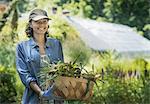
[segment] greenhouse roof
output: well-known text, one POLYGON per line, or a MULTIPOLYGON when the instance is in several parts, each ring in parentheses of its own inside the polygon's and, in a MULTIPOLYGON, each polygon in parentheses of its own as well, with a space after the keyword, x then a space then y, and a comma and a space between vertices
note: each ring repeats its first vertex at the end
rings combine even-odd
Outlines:
POLYGON ((95 50, 103 51, 110 50, 114 50, 121 53, 142 53, 150 54, 150 41, 142 36, 140 35, 131 28, 127 26, 119 24, 104 22, 98 22, 94 20, 84 19, 72 17, 67 17, 68 22, 77 28, 77 29, 80 33, 80 35, 83 41, 90 47, 95 50))

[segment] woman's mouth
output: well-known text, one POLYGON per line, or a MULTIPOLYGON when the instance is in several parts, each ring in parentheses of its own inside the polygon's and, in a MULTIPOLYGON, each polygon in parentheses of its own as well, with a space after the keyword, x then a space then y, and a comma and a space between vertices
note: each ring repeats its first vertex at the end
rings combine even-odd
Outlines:
POLYGON ((46 29, 46 27, 42 28, 36 28, 41 31, 47 30, 46 29))

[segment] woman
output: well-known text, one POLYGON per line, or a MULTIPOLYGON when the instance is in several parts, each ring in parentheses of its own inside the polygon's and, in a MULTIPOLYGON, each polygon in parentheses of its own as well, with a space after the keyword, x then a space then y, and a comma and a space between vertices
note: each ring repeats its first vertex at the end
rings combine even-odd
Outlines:
POLYGON ((54 85, 53 85, 46 90, 44 91, 43 92, 39 85, 39 80, 37 76, 37 73, 45 66, 44 62, 45 60, 50 63, 55 63, 59 61, 62 61, 63 63, 63 55, 61 43, 58 40, 50 38, 47 38, 48 28, 49 27, 48 23, 50 19, 48 17, 47 12, 41 9, 36 9, 32 11, 29 16, 29 21, 28 25, 26 29, 26 34, 31 38, 27 41, 20 42, 17 46, 16 51, 16 64, 17 70, 21 79, 21 80, 25 87, 25 89, 22 100, 22 104, 38 104, 40 103, 40 99, 45 99, 49 102, 55 99, 54 104, 61 104, 64 102, 61 100, 56 98, 58 97, 53 96, 54 85))

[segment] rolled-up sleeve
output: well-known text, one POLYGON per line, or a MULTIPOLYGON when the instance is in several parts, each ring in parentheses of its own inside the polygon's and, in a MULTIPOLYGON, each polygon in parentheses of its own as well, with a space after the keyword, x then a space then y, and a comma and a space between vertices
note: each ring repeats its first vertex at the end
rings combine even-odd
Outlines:
POLYGON ((30 84, 29 86, 30 82, 35 81, 36 81, 35 77, 32 76, 27 66, 27 62, 25 60, 25 52, 23 47, 21 43, 17 45, 16 50, 16 64, 17 72, 18 72, 22 82, 26 87, 30 88, 30 84))

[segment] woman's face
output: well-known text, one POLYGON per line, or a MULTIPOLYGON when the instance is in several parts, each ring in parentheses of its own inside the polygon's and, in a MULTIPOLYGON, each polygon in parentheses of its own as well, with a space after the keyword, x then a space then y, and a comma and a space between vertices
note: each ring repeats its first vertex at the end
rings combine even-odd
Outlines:
POLYGON ((32 20, 31 22, 31 26, 33 29, 34 36, 36 34, 40 35, 44 35, 48 30, 48 19, 41 19, 36 21, 32 20))

